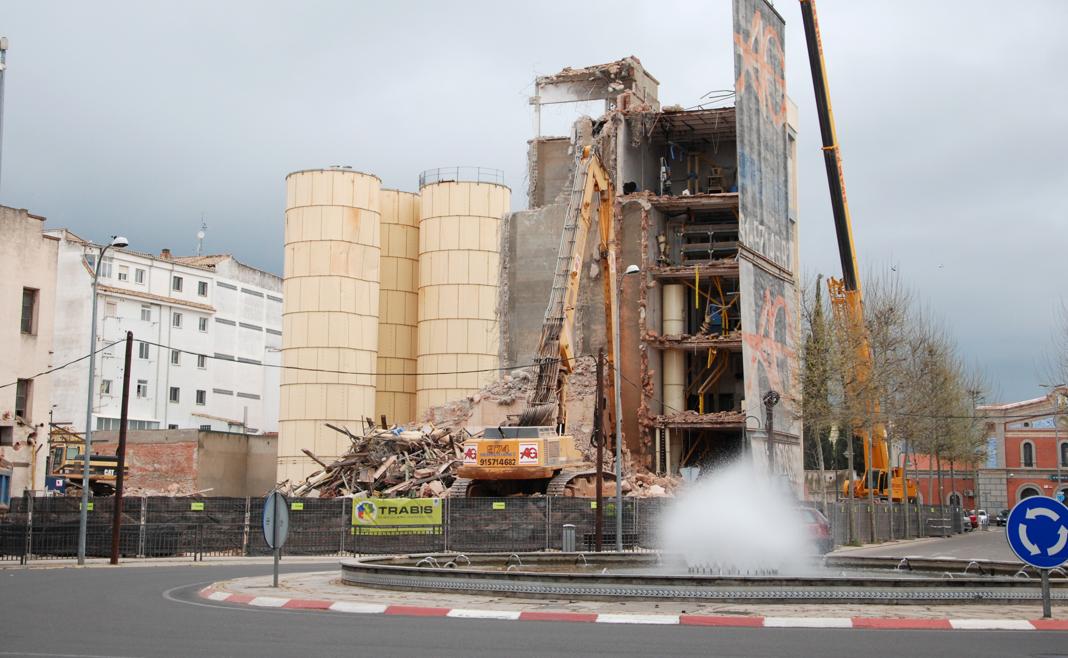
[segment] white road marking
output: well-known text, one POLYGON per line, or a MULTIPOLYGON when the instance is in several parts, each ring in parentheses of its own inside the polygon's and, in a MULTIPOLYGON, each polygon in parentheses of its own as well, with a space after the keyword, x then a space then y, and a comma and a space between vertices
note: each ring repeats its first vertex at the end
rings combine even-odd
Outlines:
POLYGON ((344 601, 336 601, 328 608, 333 611, 350 613, 373 614, 383 613, 388 606, 380 604, 373 604, 344 601))
POLYGON ((764 627, 795 628, 852 628, 852 619, 847 617, 842 618, 824 617, 765 617, 764 622, 764 627))
POLYGON ((252 599, 249 603, 250 605, 262 607, 281 607, 287 603, 290 599, 284 598, 260 596, 252 599))
POLYGON ((210 594, 205 598, 216 601, 224 601, 228 599, 232 594, 228 592, 215 591, 210 594))
POLYGON ((456 618, 492 619, 503 620, 518 620, 520 615, 520 611, 496 610, 462 609, 453 609, 445 616, 456 618))
POLYGON ((949 621, 952 628, 966 630, 1035 630, 1035 628, 1028 620, 1008 619, 950 619, 949 621))
POLYGON ((679 624, 679 615, 651 615, 629 614, 599 614, 596 620, 597 623, 636 624, 656 624, 675 625, 679 624))

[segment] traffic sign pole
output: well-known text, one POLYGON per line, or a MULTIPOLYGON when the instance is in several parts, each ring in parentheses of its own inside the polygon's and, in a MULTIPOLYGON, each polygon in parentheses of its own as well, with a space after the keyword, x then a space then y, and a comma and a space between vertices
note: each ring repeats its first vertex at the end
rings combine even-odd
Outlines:
POLYGON ((1048 619, 1052 617, 1051 604, 1050 579, 1050 569, 1041 569, 1041 583, 1043 610, 1043 618, 1048 619))
POLYGON ((279 524, 277 521, 279 517, 278 506, 279 495, 274 495, 271 497, 273 508, 273 514, 275 521, 272 525, 274 551, 273 570, 273 587, 278 588, 279 565, 280 555, 280 548, 278 534, 278 528, 279 524))

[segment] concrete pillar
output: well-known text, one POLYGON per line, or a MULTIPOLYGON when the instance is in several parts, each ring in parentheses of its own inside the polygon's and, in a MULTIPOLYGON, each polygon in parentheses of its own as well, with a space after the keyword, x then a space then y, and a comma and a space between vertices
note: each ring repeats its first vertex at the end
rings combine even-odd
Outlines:
MULTIPOLYGON (((685 354, 679 350, 663 350, 662 382, 663 415, 672 415, 686 410, 686 379, 685 354)), ((685 333, 686 313, 685 305, 686 301, 685 287, 680 284, 662 285, 662 335, 680 335, 685 333)), ((669 473, 680 464, 683 445, 678 434, 669 430, 664 447, 668 451, 669 473)))

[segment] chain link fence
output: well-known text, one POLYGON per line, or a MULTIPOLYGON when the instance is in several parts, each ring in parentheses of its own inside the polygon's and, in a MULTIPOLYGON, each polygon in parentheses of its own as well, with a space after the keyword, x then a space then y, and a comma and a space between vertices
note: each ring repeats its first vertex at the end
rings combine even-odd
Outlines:
MULTIPOLYGON (((364 554, 445 552, 525 552, 562 549, 563 525, 574 525, 577 550, 587 551, 595 549, 596 505, 593 499, 558 497, 444 499, 441 524, 387 529, 353 527, 351 499, 290 498, 289 531, 283 552, 289 555, 338 556, 364 554)), ((202 498, 141 497, 124 499, 119 553, 127 558, 230 556, 263 556, 272 554, 261 532, 264 500, 260 498, 202 498)), ((960 507, 837 501, 826 505, 835 545, 931 536, 946 536, 961 531, 967 520, 960 507)), ((62 497, 13 498, 9 512, 0 517, 0 560, 56 559, 77 557, 80 499, 62 497)), ((656 548, 660 518, 670 498, 624 498, 622 512, 622 538, 625 551, 656 548)), ((106 558, 111 552, 113 498, 96 498, 88 514, 86 555, 106 558)), ((613 551, 616 539, 616 500, 604 499, 603 548, 613 551)), ((712 509, 706 522, 716 523, 712 509)), ((821 503, 806 503, 820 509, 821 503)))

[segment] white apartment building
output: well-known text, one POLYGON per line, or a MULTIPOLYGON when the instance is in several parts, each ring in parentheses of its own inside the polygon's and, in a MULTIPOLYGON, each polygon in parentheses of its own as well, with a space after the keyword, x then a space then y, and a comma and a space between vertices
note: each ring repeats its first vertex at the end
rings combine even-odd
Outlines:
MULTIPOLYGON (((132 330, 134 339, 129 410, 129 429, 197 429, 253 433, 278 431, 279 368, 281 339, 282 278, 242 264, 230 256, 174 257, 165 249, 158 257, 128 249, 108 249, 101 267, 98 294, 97 350, 116 342, 98 355, 94 387, 93 430, 117 429, 120 417, 125 333, 132 330)), ((54 363, 66 363, 89 352, 92 272, 101 248, 63 229, 48 232, 59 239, 54 350, 54 363)), ((53 374, 54 418, 78 432, 84 431, 88 360, 53 374)))

